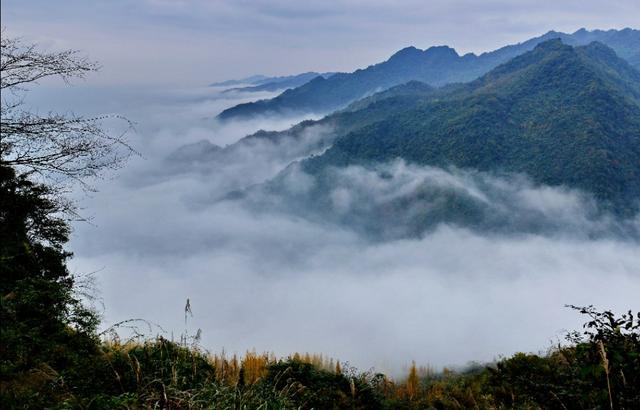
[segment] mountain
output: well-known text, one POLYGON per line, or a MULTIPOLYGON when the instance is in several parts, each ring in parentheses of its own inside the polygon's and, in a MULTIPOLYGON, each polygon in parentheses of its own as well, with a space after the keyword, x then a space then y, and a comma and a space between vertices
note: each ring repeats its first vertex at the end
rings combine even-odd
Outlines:
MULTIPOLYGON (((634 55, 637 56, 640 51, 640 31, 629 28, 618 30, 597 30, 589 31, 583 28, 570 35, 567 35, 562 33, 558 33, 560 38, 568 45, 585 45, 594 42, 600 42, 615 50, 616 54, 627 61, 631 60, 634 55)), ((640 70, 640 66, 634 64, 636 68, 640 70)))
POLYGON ((331 185, 328 170, 352 165, 369 166, 400 158, 410 163, 446 168, 451 166, 488 172, 525 174, 537 184, 575 188, 592 194, 603 207, 621 215, 632 215, 637 212, 640 198, 640 72, 618 57, 613 50, 600 43, 577 47, 566 46, 559 40, 550 40, 496 68, 480 78, 437 97, 421 99, 410 109, 358 129, 340 137, 322 154, 303 161, 301 166, 304 171, 320 178, 317 195, 322 196, 322 188, 331 185))
POLYGON ((185 145, 180 147, 170 154, 167 159, 167 163, 174 163, 178 162, 183 163, 193 161, 197 161, 197 158, 204 157, 208 157, 222 150, 222 148, 206 140, 202 140, 194 143, 185 145))
POLYGON ((329 72, 323 73, 309 72, 287 76, 280 76, 272 77, 261 75, 255 75, 241 79, 229 80, 210 84, 209 87, 228 87, 239 86, 241 87, 229 88, 224 92, 233 91, 251 92, 264 91, 275 91, 300 86, 318 76, 327 78, 336 73, 329 72))
POLYGON ((450 89, 436 89, 423 83, 409 82, 389 89, 353 103, 343 110, 338 111, 319 120, 306 120, 284 131, 259 131, 247 136, 232 144, 222 147, 205 140, 182 146, 166 158, 166 165, 173 170, 188 170, 192 167, 200 168, 212 164, 228 163, 229 158, 252 156, 247 151, 256 150, 255 156, 263 155, 266 150, 277 153, 275 155, 291 162, 308 156, 328 148, 334 140, 390 116, 399 115, 403 112, 414 108, 418 102, 444 94, 450 89))
POLYGON ((220 82, 217 82, 209 84, 210 87, 225 87, 237 85, 244 85, 248 84, 253 85, 257 85, 265 83, 273 80, 278 77, 270 77, 262 75, 255 75, 240 79, 233 79, 220 82))
POLYGON ((495 67, 515 57, 533 49, 536 45, 550 39, 559 38, 568 45, 584 45, 596 40, 611 47, 620 56, 627 59, 639 69, 638 55, 640 51, 640 31, 631 29, 603 31, 599 30, 589 31, 582 29, 572 34, 568 34, 551 31, 542 36, 515 45, 511 45, 481 55, 467 54, 461 56, 452 48, 445 46, 432 47, 425 50, 408 47, 397 52, 386 61, 351 73, 339 73, 327 78, 318 77, 299 87, 287 90, 275 98, 238 105, 225 110, 217 116, 220 120, 271 113, 304 112, 329 112, 343 107, 351 102, 377 92, 412 80, 424 82, 432 86, 441 86, 445 84, 470 81, 484 74, 495 67))
POLYGON ((308 72, 291 76, 269 78, 268 81, 255 85, 243 87, 231 88, 224 91, 225 92, 250 92, 271 91, 275 91, 298 87, 308 82, 317 77, 327 78, 336 73, 327 73, 308 72))

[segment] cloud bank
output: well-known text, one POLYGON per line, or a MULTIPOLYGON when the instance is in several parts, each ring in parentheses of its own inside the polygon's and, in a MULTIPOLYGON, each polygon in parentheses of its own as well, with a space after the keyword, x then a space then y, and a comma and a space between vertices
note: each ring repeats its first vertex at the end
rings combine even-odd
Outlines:
POLYGON ((561 187, 538 186, 532 183, 526 175, 510 174, 499 175, 471 170, 445 169, 407 164, 400 159, 389 163, 363 167, 329 168, 313 175, 304 172, 299 164, 292 165, 267 184, 249 189, 242 199, 255 211, 267 209, 291 213, 316 221, 331 222, 355 229, 367 236, 382 239, 417 237, 441 224, 464 227, 485 233, 521 234, 530 233, 579 237, 617 236, 640 239, 640 217, 621 220, 605 212, 589 194, 561 187))
POLYGON ((411 360, 435 366, 462 365, 472 360, 485 361, 520 350, 542 351, 583 320, 562 306, 567 303, 598 306, 619 311, 638 308, 636 295, 640 293, 640 247, 638 242, 615 235, 591 235, 592 231, 611 229, 611 221, 594 216, 588 197, 565 189, 533 186, 520 176, 491 176, 468 171, 413 167, 398 161, 376 169, 350 168, 332 171, 332 191, 316 204, 294 201, 315 188, 319 181, 286 165, 314 151, 330 129, 311 129, 301 137, 274 142, 268 139, 224 149, 217 148, 259 128, 278 128, 283 122, 239 123, 227 128, 198 123, 195 118, 219 102, 211 90, 188 93, 189 97, 154 96, 155 105, 138 104, 140 118, 138 147, 146 157, 134 159, 118 178, 104 181, 95 195, 81 202, 94 217, 93 225, 77 224, 72 241, 72 270, 78 273, 96 271, 104 303, 105 324, 139 316, 157 323, 167 330, 167 336, 203 329, 202 345, 213 351, 242 352, 248 349, 286 354, 297 351, 322 353, 358 366, 399 374, 411 360), (541 220, 555 229, 488 233, 447 223, 434 226, 424 234, 407 237, 396 234, 411 227, 413 212, 380 215, 379 209, 420 194, 423 208, 431 206, 443 192, 454 192, 486 207, 484 215, 505 223, 534 223, 541 220), (286 169, 282 182, 289 189, 287 204, 259 190, 241 199, 229 199, 228 194, 271 179, 286 169), (370 218, 377 215, 380 228, 391 233, 376 240, 342 221, 346 218, 370 218), (192 147, 201 156, 168 159, 178 147, 204 139, 208 141, 192 147), (185 326, 183 312, 186 298, 190 298, 195 315, 185 326))

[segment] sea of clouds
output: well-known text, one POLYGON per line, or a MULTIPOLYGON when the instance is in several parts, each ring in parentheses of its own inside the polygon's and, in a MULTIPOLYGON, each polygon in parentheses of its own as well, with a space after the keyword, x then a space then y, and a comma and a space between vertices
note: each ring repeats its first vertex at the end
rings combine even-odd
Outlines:
MULTIPOLYGON (((128 137, 142 156, 133 158, 125 168, 96 184, 97 193, 77 195, 84 215, 92 222, 74 224, 71 269, 78 275, 95 272, 101 303, 95 304, 103 313, 105 326, 130 318, 143 318, 162 326, 166 338, 202 329, 201 345, 212 352, 272 351, 282 356, 296 351, 322 353, 364 369, 372 368, 398 374, 412 361, 437 367, 490 360, 519 351, 542 351, 563 338, 563 331, 577 329, 584 319, 563 305, 592 305, 620 312, 639 308, 636 295, 640 294, 640 244, 620 233, 619 223, 596 213, 588 196, 570 189, 533 186, 524 176, 495 176, 464 170, 418 167, 398 161, 372 169, 354 167, 333 170, 333 189, 317 204, 300 200, 319 182, 292 163, 319 151, 318 141, 330 140, 331 128, 312 128, 302 137, 272 141, 267 139, 224 147, 259 129, 283 130, 305 118, 262 118, 219 125, 213 116, 234 103, 271 96, 224 93, 212 88, 180 90, 78 89, 55 93, 55 98, 81 114, 116 111, 136 122, 136 131, 128 137), (415 215, 439 204, 437 192, 454 192, 484 205, 487 216, 513 227, 542 225, 551 229, 498 229, 490 232, 454 223, 438 224, 423 232, 410 231, 415 215), (405 213, 384 214, 385 206, 416 195, 423 201, 405 213), (275 193, 262 185, 277 176, 286 190, 275 193), (348 221, 374 222, 375 238, 348 221), (184 305, 188 297, 194 314, 185 324, 184 305)), ((51 93, 42 92, 34 101, 46 104, 51 93)))

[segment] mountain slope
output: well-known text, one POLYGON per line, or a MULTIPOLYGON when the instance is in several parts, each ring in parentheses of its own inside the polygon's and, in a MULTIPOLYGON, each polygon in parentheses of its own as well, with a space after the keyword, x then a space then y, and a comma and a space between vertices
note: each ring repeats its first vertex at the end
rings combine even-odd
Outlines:
POLYGON ((278 77, 270 77, 262 75, 255 75, 247 77, 240 79, 234 79, 217 82, 209 84, 209 87, 226 87, 238 85, 244 85, 248 84, 253 85, 257 85, 265 83, 273 80, 278 77))
POLYGON ((471 54, 460 56, 451 48, 445 46, 429 48, 423 51, 410 46, 399 51, 386 61, 352 73, 338 73, 327 79, 317 78, 299 87, 287 90, 273 99, 237 105, 226 110, 218 115, 218 119, 226 119, 271 113, 302 112, 322 112, 331 111, 345 106, 349 103, 374 92, 413 80, 421 81, 433 86, 439 86, 450 83, 470 81, 482 75, 498 65, 532 49, 538 44, 549 39, 558 38, 571 45, 586 44, 595 40, 610 46, 621 56, 637 64, 637 55, 640 51, 640 31, 631 29, 602 31, 588 31, 583 29, 571 34, 552 32, 516 45, 507 46, 492 52, 484 53, 478 56, 471 54))
POLYGON ((621 214, 628 215, 636 212, 640 193, 640 74, 601 43, 574 48, 555 40, 540 44, 535 49, 496 68, 481 78, 453 91, 442 98, 422 100, 411 110, 364 127, 340 138, 325 153, 302 162, 303 170, 322 178, 328 168, 379 163, 401 158, 411 163, 441 167, 452 166, 494 172, 526 173, 535 183, 556 186, 562 185, 592 193, 600 202, 621 214))
POLYGON ((182 146, 166 158, 167 168, 173 172, 186 171, 195 168, 201 169, 209 164, 227 163, 229 158, 241 156, 264 155, 266 150, 289 162, 303 158, 328 148, 335 139, 388 117, 400 114, 415 107, 418 102, 441 95, 443 91, 418 82, 410 82, 392 88, 359 101, 355 102, 344 110, 336 112, 319 120, 306 120, 284 131, 267 131, 261 130, 245 137, 234 143, 224 147, 220 147, 206 140, 182 146))
POLYGON ((308 82, 317 77, 328 78, 336 73, 327 73, 307 72, 301 74, 290 76, 269 78, 269 81, 255 85, 233 88, 223 91, 226 92, 251 92, 274 91, 298 87, 308 82))

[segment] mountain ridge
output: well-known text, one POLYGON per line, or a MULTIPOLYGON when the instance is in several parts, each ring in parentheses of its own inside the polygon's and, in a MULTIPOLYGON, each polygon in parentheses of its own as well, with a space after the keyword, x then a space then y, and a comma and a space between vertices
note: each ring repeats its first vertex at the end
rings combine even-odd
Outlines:
POLYGON ((300 86, 312 80, 317 77, 328 78, 336 73, 330 72, 324 73, 312 72, 307 72, 290 76, 276 77, 270 78, 255 85, 230 88, 223 91, 223 93, 234 92, 251 92, 274 91, 293 88, 300 86))
POLYGON ((632 29, 602 31, 600 30, 589 31, 582 29, 572 34, 568 34, 551 31, 541 36, 478 55, 471 53, 460 56, 453 48, 446 46, 436 46, 421 50, 412 46, 401 49, 385 61, 350 73, 338 73, 326 80, 317 78, 299 87, 288 90, 270 100, 262 100, 238 105, 225 110, 218 115, 220 120, 272 113, 303 112, 325 112, 342 108, 351 102, 376 92, 413 80, 421 81, 433 86, 440 86, 451 83, 471 81, 512 58, 532 49, 538 44, 552 38, 559 38, 569 45, 589 43, 594 39, 601 39, 606 44, 612 45, 624 56, 634 63, 638 58, 635 53, 640 53, 640 31, 632 29), (637 40, 637 46, 628 46, 633 40, 637 40))
POLYGON ((640 95, 636 92, 640 83, 640 74, 621 59, 607 62, 608 72, 601 68, 599 59, 605 46, 598 44, 576 47, 564 45, 557 39, 538 45, 534 50, 513 59, 444 98, 424 103, 393 118, 387 118, 337 139, 331 148, 321 155, 302 161, 303 170, 317 175, 330 166, 364 165, 400 158, 413 163, 442 167, 453 165, 457 167, 526 173, 537 183, 555 186, 564 185, 590 192, 621 214, 630 214, 637 211, 637 205, 630 202, 640 199, 640 95), (635 75, 627 81, 618 81, 612 73, 635 75), (627 88, 626 83, 633 83, 636 88, 627 88))

